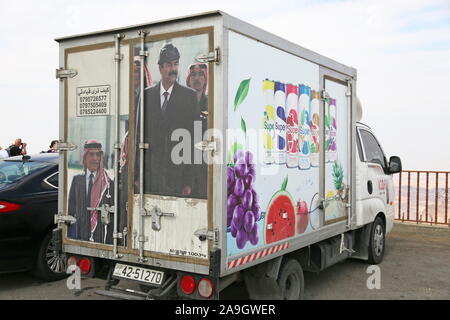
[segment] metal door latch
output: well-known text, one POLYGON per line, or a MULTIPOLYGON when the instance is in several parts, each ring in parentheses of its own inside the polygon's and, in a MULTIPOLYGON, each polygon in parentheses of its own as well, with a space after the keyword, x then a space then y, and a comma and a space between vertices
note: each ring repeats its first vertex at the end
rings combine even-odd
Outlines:
POLYGON ((196 56, 196 61, 199 62, 203 63, 214 62, 217 64, 221 63, 220 62, 220 50, 218 46, 217 48, 215 48, 213 52, 210 52, 206 55, 201 55, 197 57, 196 56))
POLYGON ((61 80, 61 81, 66 78, 71 78, 75 77, 78 73, 75 69, 70 69, 58 68, 60 69, 56 69, 56 78, 61 80))
POLYGON ((198 237, 200 241, 210 240, 214 241, 215 244, 218 244, 219 235, 219 231, 217 228, 212 231, 210 231, 206 229, 201 229, 194 232, 194 235, 198 237))
POLYGON ((152 222, 152 229, 156 231, 160 231, 161 229, 161 217, 164 216, 170 217, 174 217, 176 215, 173 213, 168 213, 162 212, 162 211, 158 206, 154 205, 149 211, 144 208, 144 215, 147 216, 151 216, 152 222))
POLYGON ((90 211, 100 211, 101 219, 102 223, 108 225, 109 225, 110 221, 110 214, 114 213, 115 209, 115 207, 108 204, 104 204, 100 207, 94 207, 96 208, 88 207, 87 210, 90 211))
POLYGON ((322 210, 326 209, 329 206, 330 202, 330 201, 325 199, 321 199, 319 205, 319 207, 317 207, 321 210, 322 210))

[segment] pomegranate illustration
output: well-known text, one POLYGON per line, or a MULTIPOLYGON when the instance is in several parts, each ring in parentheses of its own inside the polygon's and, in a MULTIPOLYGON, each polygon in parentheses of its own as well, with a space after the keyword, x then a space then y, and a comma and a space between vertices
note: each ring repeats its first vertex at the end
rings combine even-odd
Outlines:
POLYGON ((304 233, 308 225, 309 219, 309 213, 308 206, 306 201, 299 201, 301 200, 297 201, 297 214, 297 234, 301 234, 304 233))

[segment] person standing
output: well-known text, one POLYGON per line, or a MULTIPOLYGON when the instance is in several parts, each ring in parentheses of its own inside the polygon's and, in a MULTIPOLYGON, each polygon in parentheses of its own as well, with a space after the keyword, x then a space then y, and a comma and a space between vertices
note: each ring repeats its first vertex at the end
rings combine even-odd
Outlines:
MULTIPOLYGON (((145 118, 144 139, 151 147, 145 151, 144 166, 146 174, 144 184, 144 193, 177 196, 191 196, 193 180, 195 171, 191 164, 193 160, 193 132, 195 116, 197 108, 197 100, 195 91, 178 83, 177 79, 179 70, 180 53, 174 45, 167 43, 161 48, 158 63, 161 80, 155 85, 145 90, 144 95, 145 118), (171 156, 172 150, 181 141, 171 141, 172 133, 177 129, 186 129, 190 134, 190 155, 183 155, 189 158, 189 163, 175 164, 171 156)), ((137 136, 136 143, 136 150, 140 150, 138 146, 140 140, 137 136)), ((137 156, 135 168, 139 168, 139 156, 137 156)), ((138 180, 140 170, 136 169, 135 173, 138 180)), ((139 122, 136 131, 139 136, 139 122)))
POLYGON ((208 75, 208 71, 206 63, 196 63, 189 66, 188 74, 186 80, 187 86, 195 90, 197 95, 198 109, 200 119, 202 119, 203 129, 203 133, 207 128, 203 125, 207 124, 208 110, 208 98, 207 93, 208 75))
POLYGON ((52 140, 48 150, 47 153, 53 153, 58 152, 57 149, 58 140, 52 140))
MULTIPOLYGON (((189 66, 188 74, 186 80, 187 86, 195 90, 197 98, 198 108, 196 112, 196 121, 201 121, 202 131, 201 131, 203 139, 205 132, 208 128, 208 98, 207 94, 208 74, 207 64, 203 63, 196 63, 189 66)), ((204 154, 202 152, 202 163, 193 165, 196 171, 194 181, 195 188, 198 194, 202 198, 207 198, 207 165, 203 159, 204 154)))
POLYGON ((19 138, 15 140, 14 144, 9 147, 9 155, 10 157, 22 155, 26 155, 27 153, 26 147, 27 145, 26 143, 22 143, 22 140, 19 138))
POLYGON ((110 206, 114 205, 114 185, 104 168, 104 156, 101 143, 95 140, 89 140, 85 142, 83 152, 83 160, 84 172, 75 176, 72 181, 69 193, 68 213, 76 218, 76 223, 70 225, 68 233, 69 238, 100 243, 112 244, 113 222, 111 216, 107 217, 109 221, 104 221, 101 216, 100 210, 88 210, 88 208, 99 208, 106 204, 110 206))

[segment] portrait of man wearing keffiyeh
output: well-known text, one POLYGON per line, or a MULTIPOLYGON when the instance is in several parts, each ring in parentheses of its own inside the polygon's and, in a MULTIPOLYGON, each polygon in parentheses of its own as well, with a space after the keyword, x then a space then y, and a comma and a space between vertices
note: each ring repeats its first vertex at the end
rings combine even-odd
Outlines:
POLYGON ((110 219, 102 219, 100 210, 94 210, 106 205, 113 206, 114 198, 114 184, 112 180, 108 175, 104 167, 104 154, 101 143, 95 140, 89 140, 84 143, 83 155, 82 160, 84 169, 82 173, 75 176, 72 181, 69 193, 68 213, 76 218, 76 223, 70 225, 68 232, 68 237, 74 239, 99 243, 112 244, 113 223, 112 214, 108 213, 110 219))

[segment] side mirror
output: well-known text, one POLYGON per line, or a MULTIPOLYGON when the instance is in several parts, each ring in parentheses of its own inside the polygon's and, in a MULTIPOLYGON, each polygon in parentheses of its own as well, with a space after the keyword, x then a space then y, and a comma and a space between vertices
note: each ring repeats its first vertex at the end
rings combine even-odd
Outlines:
POLYGON ((401 159, 397 156, 391 156, 389 162, 389 173, 391 174, 398 173, 402 171, 402 166, 401 159))

